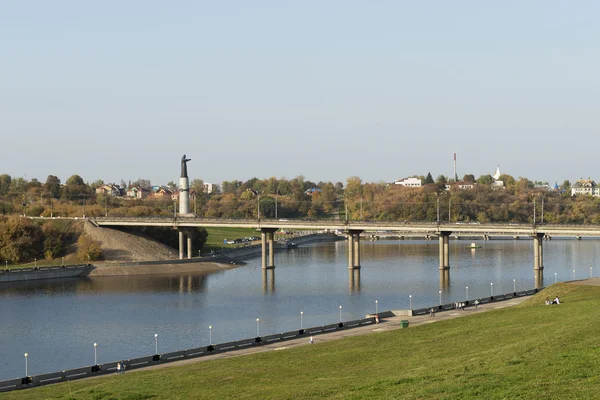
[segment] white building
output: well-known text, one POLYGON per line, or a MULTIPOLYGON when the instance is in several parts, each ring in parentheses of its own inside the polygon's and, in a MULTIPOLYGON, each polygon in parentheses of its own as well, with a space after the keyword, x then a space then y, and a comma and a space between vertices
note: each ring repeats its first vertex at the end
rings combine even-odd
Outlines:
POLYGON ((583 194, 591 195, 596 197, 600 197, 600 189, 594 181, 590 179, 585 180, 581 179, 574 183, 571 187, 571 194, 572 196, 576 195, 583 194))
POLYGON ((401 185, 407 187, 421 187, 422 183, 421 179, 413 177, 409 177, 409 178, 400 179, 395 181, 394 184, 397 185, 401 185))
POLYGON ((463 190, 467 190, 474 189, 476 183, 474 182, 460 181, 449 184, 445 184, 445 189, 450 191, 451 187, 454 187, 463 190))
POLYGON ((213 184, 211 183, 204 183, 204 193, 211 194, 213 191, 213 184))

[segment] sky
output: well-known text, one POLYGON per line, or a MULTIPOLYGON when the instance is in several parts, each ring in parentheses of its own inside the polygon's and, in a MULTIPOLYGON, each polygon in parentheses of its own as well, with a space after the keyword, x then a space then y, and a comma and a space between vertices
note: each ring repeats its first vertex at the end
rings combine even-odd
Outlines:
POLYGON ((43 181, 52 173, 63 181, 77 173, 87 181, 119 182, 144 178, 157 185, 179 180, 181 155, 187 154, 189 176, 209 182, 303 176, 312 181, 343 181, 354 175, 367 182, 390 181, 412 175, 453 176, 453 153, 457 153, 457 174, 493 174, 498 164, 503 173, 548 182, 589 178, 600 180, 596 153, 600 147, 600 54, 598 50, 600 3, 593 1, 374 1, 199 1, 105 0, 100 2, 0 0, 0 173, 43 181))

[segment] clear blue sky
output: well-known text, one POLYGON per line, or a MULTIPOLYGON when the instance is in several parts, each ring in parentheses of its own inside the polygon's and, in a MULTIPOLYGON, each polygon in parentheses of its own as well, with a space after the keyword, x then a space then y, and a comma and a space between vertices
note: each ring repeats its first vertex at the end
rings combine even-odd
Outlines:
POLYGON ((41 179, 52 173, 63 181, 76 172, 87 181, 147 178, 154 183, 177 181, 182 153, 193 159, 188 165, 190 177, 212 182, 237 179, 304 176, 312 181, 343 181, 354 174, 366 181, 392 180, 414 174, 451 175, 453 152, 458 154, 458 175, 493 173, 499 163, 502 172, 535 180, 560 181, 591 177, 600 181, 597 154, 600 143, 600 56, 598 51, 600 3, 593 1, 437 1, 155 1, 0 1, 0 173, 41 179))

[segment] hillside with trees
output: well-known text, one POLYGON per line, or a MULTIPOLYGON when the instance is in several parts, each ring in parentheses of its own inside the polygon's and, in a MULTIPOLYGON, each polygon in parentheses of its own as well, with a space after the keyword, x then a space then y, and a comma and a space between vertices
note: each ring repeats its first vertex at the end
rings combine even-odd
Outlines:
MULTIPOLYGON (((404 187, 384 182, 364 182, 358 177, 350 177, 344 182, 312 182, 301 176, 291 179, 277 178, 224 181, 210 194, 202 192, 203 182, 198 179, 192 181, 191 210, 200 217, 241 219, 268 218, 336 219, 390 221, 436 221, 439 213, 440 221, 532 223, 535 207, 537 223, 547 223, 600 224, 600 198, 589 196, 570 196, 570 183, 566 180, 558 191, 535 187, 536 183, 522 177, 516 178, 506 174, 500 177, 506 187, 500 188, 492 186, 494 179, 489 175, 483 175, 476 179, 473 174, 465 174, 463 181, 476 183, 473 189, 458 189, 452 180, 441 175, 434 181, 431 173, 419 177, 428 183, 419 188, 404 187), (450 184, 451 190, 446 190, 445 184, 450 184)), ((18 262, 44 257, 54 258, 64 253, 65 241, 57 227, 50 222, 39 223, 17 218, 18 215, 52 217, 89 217, 113 216, 136 217, 148 216, 173 217, 177 203, 171 197, 134 199, 123 196, 96 194, 96 189, 105 184, 101 180, 88 184, 80 175, 73 175, 63 184, 57 176, 51 175, 43 182, 1 174, 0 179, 0 259, 18 262)), ((121 180, 121 187, 140 186, 150 190, 150 180, 140 179, 127 185, 121 180)), ((165 234, 145 231, 161 240, 165 234)), ((199 232, 199 241, 205 242, 204 234, 199 232)))

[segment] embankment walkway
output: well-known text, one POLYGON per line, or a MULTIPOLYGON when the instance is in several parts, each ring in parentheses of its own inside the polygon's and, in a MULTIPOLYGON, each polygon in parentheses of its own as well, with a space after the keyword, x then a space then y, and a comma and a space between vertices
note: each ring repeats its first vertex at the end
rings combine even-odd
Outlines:
MULTIPOLYGON (((349 337, 374 333, 385 332, 401 329, 400 321, 405 320, 409 321, 409 329, 415 326, 433 323, 440 321, 461 317, 514 306, 519 304, 530 296, 525 296, 504 301, 482 304, 477 307, 469 307, 462 311, 455 310, 451 311, 437 312, 432 318, 429 314, 417 316, 399 316, 387 317, 381 320, 379 324, 322 334, 313 337, 314 341, 314 345, 344 338, 349 337)), ((300 346, 310 345, 308 336, 302 338, 239 350, 164 364, 159 364, 145 368, 136 369, 132 372, 150 369, 168 368, 174 366, 184 365, 198 362, 235 357, 262 352, 273 351, 280 351, 300 346)))

